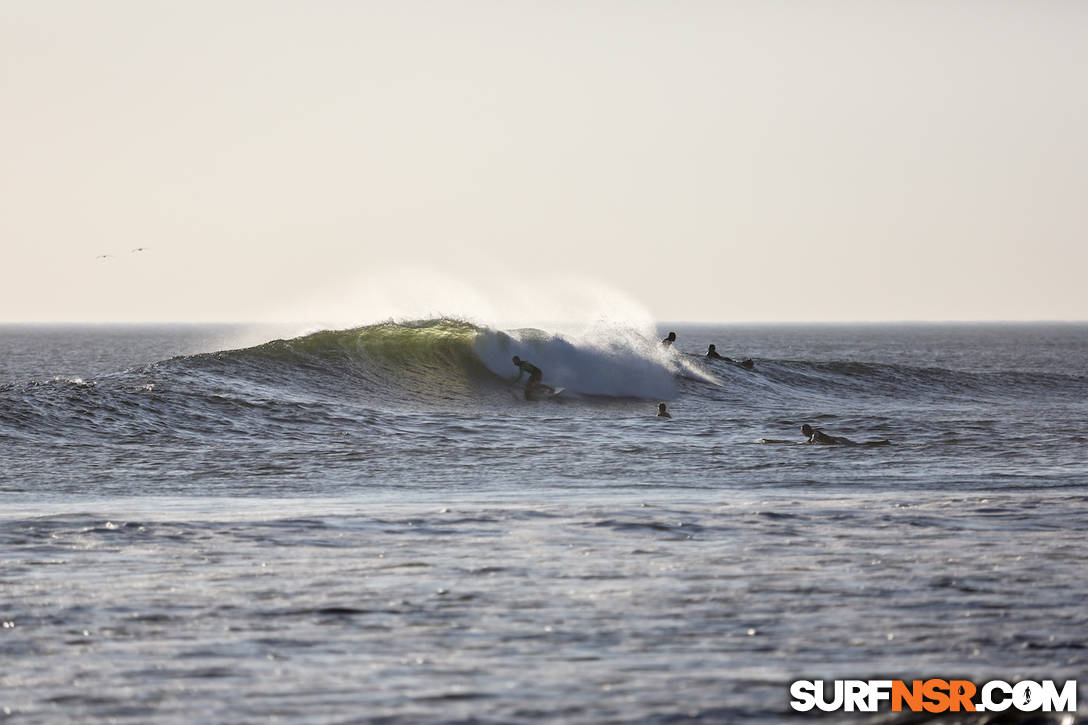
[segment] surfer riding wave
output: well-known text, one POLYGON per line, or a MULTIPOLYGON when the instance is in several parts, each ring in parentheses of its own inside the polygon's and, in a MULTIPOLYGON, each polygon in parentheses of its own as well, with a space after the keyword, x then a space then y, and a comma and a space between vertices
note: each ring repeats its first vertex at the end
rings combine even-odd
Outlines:
POLYGON ((513 382, 516 383, 520 381, 523 375, 528 374, 529 378, 526 384, 524 392, 526 400, 531 400, 534 396, 543 393, 550 395, 554 395, 556 390, 542 383, 543 372, 539 368, 528 361, 522 359, 516 355, 512 359, 514 364, 519 368, 519 373, 513 382))

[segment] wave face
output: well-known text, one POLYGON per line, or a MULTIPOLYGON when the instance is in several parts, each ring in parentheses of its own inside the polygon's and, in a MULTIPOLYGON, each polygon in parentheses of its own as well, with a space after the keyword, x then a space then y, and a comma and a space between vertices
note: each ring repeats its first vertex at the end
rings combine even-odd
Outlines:
POLYGON ((816 361, 766 359, 759 361, 755 372, 745 371, 726 364, 709 362, 704 365, 732 382, 722 384, 730 392, 718 391, 716 398, 723 395, 753 403, 769 397, 784 402, 796 400, 852 401, 856 403, 874 402, 880 405, 955 401, 959 403, 1015 401, 1027 398, 1038 400, 1088 394, 1088 379, 1084 375, 1052 372, 1007 370, 991 371, 967 371, 928 366, 846 361, 816 361))
POLYGON ((429 402, 441 404, 478 400, 496 387, 492 376, 473 352, 473 343, 482 330, 470 323, 449 319, 441 319, 403 324, 389 322, 348 330, 324 331, 289 340, 276 340, 254 347, 185 358, 182 364, 186 371, 201 373, 211 371, 221 375, 242 376, 256 384, 269 380, 285 391, 296 390, 340 400, 368 400, 374 403, 419 404, 429 402))
POLYGON ((397 403, 478 405, 483 400, 507 400, 518 371, 511 359, 516 355, 532 362, 544 371, 543 382, 577 395, 619 398, 672 398, 676 393, 675 374, 687 364, 665 355, 647 340, 630 331, 614 331, 574 339, 533 329, 500 331, 449 318, 403 323, 389 322, 343 331, 324 331, 291 340, 278 340, 247 349, 196 356, 185 360, 184 367, 196 372, 213 370, 221 374, 243 375, 256 381, 272 378, 288 388, 298 386, 352 398, 397 403))
MULTIPOLYGON (((684 331, 674 349, 662 348, 659 334, 609 328, 560 335, 532 329, 499 330, 451 318, 320 332, 245 348, 177 357, 109 373, 10 379, 0 384, 0 453, 6 454, 5 480, 77 491, 90 484, 138 491, 140 486, 262 486, 272 479, 285 490, 358 486, 360 479, 414 487, 424 481, 461 484, 488 476, 511 480, 626 480, 689 483, 729 472, 769 484, 811 476, 803 456, 753 451, 745 445, 761 439, 798 441, 801 422, 856 440, 891 439, 895 445, 878 472, 889 480, 1035 480, 1040 474, 1071 482, 1084 472, 1082 420, 1088 415, 1088 377, 1079 330, 1019 329, 971 342, 948 341, 931 331, 893 330, 886 341, 867 329, 831 335, 820 328, 788 333, 769 327, 745 336, 733 328, 684 331), (566 389, 554 400, 526 401, 511 359, 516 354, 542 368, 546 384, 566 389), (752 371, 695 354, 712 342, 725 354, 751 353, 756 365, 752 371), (656 425, 656 402, 667 401, 674 418, 666 429, 656 425), (40 451, 47 450, 57 475, 44 482, 40 451)), ((102 349, 124 338, 97 337, 102 349)), ((844 461, 843 478, 857 475, 844 461)))

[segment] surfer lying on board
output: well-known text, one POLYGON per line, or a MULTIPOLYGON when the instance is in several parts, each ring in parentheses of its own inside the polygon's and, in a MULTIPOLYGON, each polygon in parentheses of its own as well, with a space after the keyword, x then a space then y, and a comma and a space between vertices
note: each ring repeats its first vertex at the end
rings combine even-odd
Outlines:
POLYGON ((808 438, 807 443, 818 445, 855 445, 874 446, 891 445, 890 441, 886 439, 882 440, 876 440, 859 443, 844 437, 831 436, 818 429, 814 429, 807 424, 803 424, 801 430, 802 434, 808 438))
POLYGON ((734 362, 732 359, 721 355, 716 351, 716 344, 709 344, 708 350, 706 354, 706 358, 711 359, 720 360, 724 360, 728 362, 734 362))
POLYGON ((809 424, 803 424, 801 430, 802 434, 809 439, 806 441, 811 444, 830 445, 854 445, 855 442, 844 437, 837 437, 826 434, 820 430, 814 429, 809 424))
POLYGON ((736 361, 728 357, 722 356, 716 351, 716 344, 710 344, 705 357, 712 360, 721 360, 750 370, 754 368, 754 362, 749 358, 744 359, 743 361, 736 361))

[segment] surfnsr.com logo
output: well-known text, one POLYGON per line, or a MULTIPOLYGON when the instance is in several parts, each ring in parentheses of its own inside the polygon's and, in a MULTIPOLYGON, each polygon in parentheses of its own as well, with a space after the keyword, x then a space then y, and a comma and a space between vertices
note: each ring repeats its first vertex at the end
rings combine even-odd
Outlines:
POLYGON ((947 712, 1001 712, 1011 708, 1023 712, 1076 712, 1077 681, 1068 680, 1059 688, 1053 680, 1023 681, 1012 684, 997 679, 978 686, 967 680, 934 679, 906 681, 901 680, 836 680, 832 682, 803 680, 794 681, 790 687, 790 706, 796 711, 806 712, 815 709, 827 712, 839 711, 876 712, 888 702, 891 711, 940 713, 947 712))

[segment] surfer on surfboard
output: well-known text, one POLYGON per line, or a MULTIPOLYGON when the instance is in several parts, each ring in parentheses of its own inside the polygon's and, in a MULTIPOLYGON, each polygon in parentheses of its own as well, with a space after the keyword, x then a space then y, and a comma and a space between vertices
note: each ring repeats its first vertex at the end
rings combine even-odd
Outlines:
POLYGON ((528 361, 523 360, 518 356, 514 355, 512 359, 514 364, 519 368, 519 373, 513 382, 515 383, 519 382, 524 374, 528 373, 529 377, 525 389, 525 397, 527 401, 533 398, 534 393, 538 393, 543 392, 549 395, 554 395, 556 391, 549 386, 545 385, 541 382, 543 373, 539 368, 528 361))
POLYGON ((710 360, 721 360, 744 368, 750 370, 754 368, 754 363, 749 357, 741 361, 737 361, 725 356, 720 355, 717 351, 715 344, 710 344, 705 357, 710 360))
POLYGON ((860 443, 844 437, 831 436, 818 429, 813 428, 807 424, 803 424, 801 430, 802 434, 808 438, 807 443, 817 445, 860 445, 871 446, 890 445, 890 440, 877 440, 860 443))
POLYGON ((818 429, 813 429, 809 424, 803 424, 801 429, 802 435, 808 438, 807 442, 811 444, 828 445, 853 445, 854 441, 844 437, 839 437, 831 436, 818 429))

